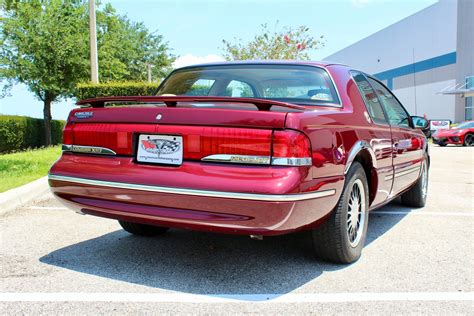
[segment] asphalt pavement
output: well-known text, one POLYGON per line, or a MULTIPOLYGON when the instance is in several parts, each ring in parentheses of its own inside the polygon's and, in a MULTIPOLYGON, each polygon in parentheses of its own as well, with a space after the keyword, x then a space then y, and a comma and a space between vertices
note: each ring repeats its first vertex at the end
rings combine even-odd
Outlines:
POLYGON ((0 215, 0 314, 81 314, 299 314, 339 313, 344 314, 473 314, 474 306, 474 185, 474 148, 432 146, 428 205, 420 210, 404 207, 397 201, 371 213, 369 221, 368 237, 361 260, 351 265, 328 264, 313 257, 306 233, 252 240, 248 237, 172 230, 164 236, 146 238, 131 236, 122 230, 116 221, 80 215, 66 209, 49 194, 41 201, 24 205, 0 215))

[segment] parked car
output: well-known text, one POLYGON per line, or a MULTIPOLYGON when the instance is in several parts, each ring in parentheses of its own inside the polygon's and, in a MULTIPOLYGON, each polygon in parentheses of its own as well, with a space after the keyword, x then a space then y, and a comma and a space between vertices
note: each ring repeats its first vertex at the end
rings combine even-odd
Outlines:
POLYGON ((449 144, 454 144, 466 146, 474 146, 474 121, 467 121, 449 129, 439 129, 432 135, 433 143, 437 144, 440 146, 445 146, 449 144))
POLYGON ((306 230, 311 231, 315 254, 324 260, 349 264, 359 258, 367 236, 368 213, 399 196, 404 204, 411 207, 424 207, 427 197, 429 154, 426 138, 420 130, 426 128, 427 121, 420 117, 411 117, 399 101, 382 82, 367 74, 339 64, 308 62, 237 62, 192 66, 173 71, 158 87, 157 96, 105 97, 79 101, 80 108, 71 111, 64 132, 63 154, 49 171, 49 184, 54 195, 67 206, 80 213, 115 219, 129 233, 145 236, 163 235, 170 227, 212 232, 249 235, 259 239, 265 236, 286 234, 306 230))

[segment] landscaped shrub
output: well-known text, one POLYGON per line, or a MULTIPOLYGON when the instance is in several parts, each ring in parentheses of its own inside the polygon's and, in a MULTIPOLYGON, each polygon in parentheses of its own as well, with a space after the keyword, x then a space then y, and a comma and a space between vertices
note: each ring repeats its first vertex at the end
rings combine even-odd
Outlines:
MULTIPOLYGON (((31 148, 37 148, 45 145, 44 138, 44 125, 43 120, 24 116, 18 116, 0 115, 0 153, 4 153, 31 148)), ((62 131, 66 121, 54 120, 51 122, 52 140, 52 144, 57 144, 62 142, 62 131)))
POLYGON ((109 96, 150 96, 154 94, 159 84, 155 82, 156 83, 144 82, 108 82, 106 83, 93 84, 91 83, 81 83, 76 86, 75 96, 78 100, 90 98, 109 96))

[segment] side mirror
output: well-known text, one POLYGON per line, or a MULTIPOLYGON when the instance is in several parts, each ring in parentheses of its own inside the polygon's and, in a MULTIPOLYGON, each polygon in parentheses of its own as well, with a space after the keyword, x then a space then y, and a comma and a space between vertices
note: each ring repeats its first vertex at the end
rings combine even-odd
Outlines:
POLYGON ((424 130, 428 128, 429 124, 429 121, 423 117, 417 116, 412 116, 411 119, 412 119, 413 127, 416 128, 424 130))

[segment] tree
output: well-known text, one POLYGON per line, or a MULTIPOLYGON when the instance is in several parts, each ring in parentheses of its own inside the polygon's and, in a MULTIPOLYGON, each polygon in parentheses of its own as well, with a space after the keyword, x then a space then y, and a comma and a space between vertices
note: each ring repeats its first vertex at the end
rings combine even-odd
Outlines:
POLYGON ((97 12, 99 71, 100 81, 118 81, 127 80, 138 81, 147 79, 147 65, 153 65, 152 72, 154 78, 158 78, 165 77, 170 71, 174 57, 169 54, 169 49, 162 36, 154 33, 150 33, 143 23, 132 22, 125 16, 118 15, 115 10, 110 4, 106 4, 103 10, 97 12))
POLYGON ((26 84, 31 92, 44 103, 43 114, 45 126, 45 145, 51 145, 51 104, 60 98, 69 96, 76 83, 88 77, 88 47, 87 32, 83 31, 88 29, 87 20, 87 7, 77 1, 63 1, 57 0, 47 1, 33 0, 26 2, 13 2, 10 7, 5 7, 5 16, 2 20, 2 31, 1 37, 2 47, 0 53, 2 79, 7 79, 10 84, 18 82, 26 84))
POLYGON ((224 46, 224 57, 228 60, 305 60, 309 59, 308 51, 319 49, 324 46, 324 37, 322 36, 315 38, 311 36, 309 28, 305 26, 300 26, 295 29, 289 27, 285 27, 281 30, 277 30, 278 22, 274 31, 269 30, 268 25, 262 23, 260 32, 250 41, 246 43, 241 39, 234 38, 233 42, 223 40, 224 46))
MULTIPOLYGON (((4 1, 0 0, 0 8, 4 15, 1 19, 0 42, 2 46, 0 50, 0 80, 7 83, 6 88, 16 83, 26 84, 31 92, 43 102, 43 112, 45 127, 45 144, 51 144, 51 104, 63 98, 71 97, 77 84, 88 81, 90 77, 88 10, 87 3, 79 0, 34 0, 26 1, 10 0, 4 1)), ((146 64, 154 65, 154 76, 162 76, 171 66, 174 57, 169 54, 169 48, 160 35, 151 33, 142 23, 131 22, 127 17, 118 15, 111 5, 105 5, 104 9, 97 12, 99 57, 99 78, 103 81, 118 80, 143 80, 146 76, 146 64)))

